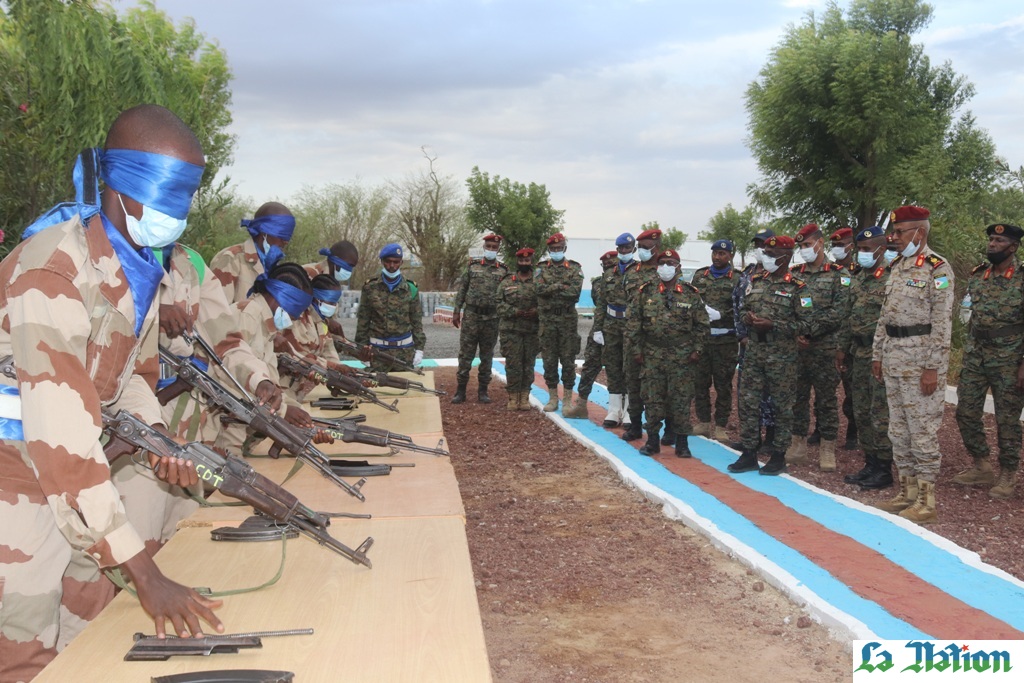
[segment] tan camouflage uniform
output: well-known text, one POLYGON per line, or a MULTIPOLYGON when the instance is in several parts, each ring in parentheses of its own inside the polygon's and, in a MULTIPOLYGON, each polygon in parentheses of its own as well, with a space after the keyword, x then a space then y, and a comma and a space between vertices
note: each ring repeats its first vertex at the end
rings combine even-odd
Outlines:
POLYGON ((237 303, 245 300, 257 277, 265 272, 263 265, 259 258, 253 238, 249 237, 244 242, 226 248, 217 253, 210 262, 210 268, 223 287, 225 297, 229 303, 237 303))

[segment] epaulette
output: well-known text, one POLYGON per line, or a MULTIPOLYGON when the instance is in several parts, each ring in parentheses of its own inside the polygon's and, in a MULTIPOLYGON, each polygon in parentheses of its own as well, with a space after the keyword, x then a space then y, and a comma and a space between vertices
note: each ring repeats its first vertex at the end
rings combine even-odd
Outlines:
POLYGON ((681 284, 685 285, 687 287, 693 291, 694 293, 699 294, 700 290, 690 282, 682 282, 681 284))
POLYGON ((900 254, 893 259, 887 267, 887 269, 891 271, 893 268, 905 258, 900 254))
POLYGON ((582 267, 580 263, 575 261, 571 259, 566 259, 566 261, 570 264, 571 264, 582 267))
POLYGON ((637 291, 640 292, 644 290, 647 287, 655 283, 651 282, 653 281, 649 281, 641 284, 637 291))
POLYGON ((991 265, 987 262, 983 262, 983 263, 979 265, 972 270, 972 274, 977 274, 977 273, 986 269, 991 265))
POLYGON ((863 268, 858 264, 852 264, 851 263, 850 268, 852 274, 856 274, 860 272, 863 268))
POLYGON ((934 254, 932 254, 926 257, 926 261, 931 265, 934 270, 945 263, 945 261, 934 254))
POLYGON ((710 274, 710 266, 706 266, 698 269, 695 274, 706 275, 710 274))
POLYGON ((791 282, 795 284, 796 286, 801 288, 806 286, 806 282, 795 277, 791 279, 791 282))
POLYGON ((503 262, 500 261, 496 262, 497 266, 506 270, 508 270, 508 266, 503 262))

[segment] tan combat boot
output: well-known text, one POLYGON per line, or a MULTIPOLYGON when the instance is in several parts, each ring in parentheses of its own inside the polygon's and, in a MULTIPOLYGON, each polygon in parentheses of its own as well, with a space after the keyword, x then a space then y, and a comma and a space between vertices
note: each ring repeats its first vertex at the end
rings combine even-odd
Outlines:
POLYGON ((553 386, 548 386, 549 399, 543 408, 543 412, 553 412, 558 410, 559 404, 559 400, 557 388, 557 385, 553 386))
POLYGON ((819 448, 819 462, 820 470, 826 472, 832 472, 836 470, 835 441, 822 439, 819 448))
POLYGON ((799 464, 807 462, 807 446, 805 437, 792 435, 790 447, 786 453, 786 460, 788 464, 799 464))
POLYGON ((576 394, 575 398, 570 405, 567 398, 563 403, 563 417, 567 418, 584 419, 589 418, 588 409, 588 400, 576 394))
POLYGON ((989 496, 995 499, 1006 500, 1012 497, 1015 487, 1017 479, 1017 471, 1002 468, 997 483, 989 491, 989 496))
POLYGON ((957 484, 968 486, 979 486, 981 485, 990 486, 994 484, 996 480, 996 475, 990 463, 987 458, 974 458, 974 466, 961 472, 953 477, 952 481, 957 484))
POLYGON ((875 505, 876 508, 889 513, 899 513, 908 508, 915 503, 919 495, 917 478, 914 476, 902 474, 899 474, 900 492, 893 498, 875 505))
POLYGON ((699 422, 693 427, 692 434, 694 436, 699 436, 710 437, 712 433, 712 426, 710 422, 699 422))
POLYGON ((934 482, 918 479, 918 495, 915 503, 898 514, 899 516, 921 525, 937 522, 937 517, 934 482))
POLYGON ((729 443, 730 441, 728 433, 725 427, 715 425, 714 430, 714 439, 722 443, 729 443))
POLYGON ((532 408, 530 400, 531 393, 530 390, 526 390, 521 392, 519 396, 520 399, 518 407, 519 411, 527 411, 532 408))
POLYGON ((508 391, 508 400, 506 408, 507 411, 516 411, 519 409, 519 405, 521 398, 521 392, 515 391, 508 391))

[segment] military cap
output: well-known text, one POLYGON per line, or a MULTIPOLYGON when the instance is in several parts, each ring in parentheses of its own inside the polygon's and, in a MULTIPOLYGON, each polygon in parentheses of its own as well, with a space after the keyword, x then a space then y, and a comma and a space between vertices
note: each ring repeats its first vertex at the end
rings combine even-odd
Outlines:
POLYGON ((788 236, 782 235, 774 236, 774 235, 765 241, 765 246, 768 247, 786 248, 791 249, 795 247, 795 239, 788 236))
POLYGON ((927 220, 930 215, 930 211, 923 207, 909 205, 900 207, 890 213, 890 219, 892 223, 899 223, 906 222, 927 220))
POLYGON ((563 234, 559 232, 550 236, 546 241, 546 245, 551 245, 560 242, 566 242, 566 238, 562 235, 563 234))
POLYGON ((733 253, 735 249, 733 242, 727 239, 722 239, 714 242, 711 246, 711 251, 720 250, 729 251, 727 252, 733 253))
POLYGON ((770 238, 775 236, 775 233, 771 229, 765 228, 755 234, 751 241, 765 241, 770 238))
POLYGON ((659 239, 662 235, 662 231, 659 229, 649 229, 651 230, 646 230, 640 233, 637 237, 638 240, 647 239, 659 239))
POLYGON ((1024 236, 1024 229, 1015 225, 1003 223, 990 225, 986 229, 986 234, 989 236, 996 234, 1004 236, 1017 241, 1021 241, 1024 236))
POLYGON ((634 237, 631 233, 626 232, 620 235, 616 238, 615 243, 616 247, 625 247, 623 246, 634 247, 636 239, 634 237))
POLYGON ((831 234, 830 240, 835 241, 841 240, 854 237, 853 229, 849 227, 843 227, 831 234))
POLYGON ((483 241, 495 241, 499 242, 503 241, 503 237, 493 232, 488 234, 483 237, 483 241))
POLYGON ((531 257, 535 254, 535 250, 529 247, 525 247, 518 250, 515 255, 518 257, 531 257))
POLYGON ((857 233, 856 238, 855 238, 858 243, 872 238, 885 235, 885 232, 880 226, 874 225, 863 229, 857 233))
POLYGON ((379 256, 380 259, 391 258, 391 257, 404 258, 402 247, 397 243, 388 243, 381 250, 379 256))
POLYGON ((820 232, 820 228, 817 224, 811 223, 802 227, 796 234, 794 238, 794 243, 801 243, 803 242, 813 235, 820 232))
POLYGON ((618 256, 618 252, 615 250, 611 250, 604 253, 600 258, 601 261, 612 259, 617 260, 618 256))
POLYGON ((679 261, 680 259, 678 252, 669 248, 658 253, 657 259, 666 258, 671 258, 679 261))

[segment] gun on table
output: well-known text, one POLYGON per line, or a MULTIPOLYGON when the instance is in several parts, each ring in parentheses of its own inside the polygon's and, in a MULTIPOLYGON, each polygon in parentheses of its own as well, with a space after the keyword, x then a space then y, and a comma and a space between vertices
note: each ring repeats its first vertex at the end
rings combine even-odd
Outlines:
POLYGON ((127 411, 121 410, 113 414, 103 409, 103 420, 105 429, 111 437, 160 456, 168 456, 192 461, 200 478, 224 494, 242 501, 279 523, 292 526, 318 543, 328 547, 356 563, 372 566, 365 554, 374 542, 370 536, 354 551, 329 535, 325 529, 330 523, 328 517, 305 506, 291 493, 255 470, 241 458, 222 455, 200 441, 181 445, 165 434, 155 429, 127 411))
POLYGON ((363 371, 357 370, 353 373, 353 377, 363 382, 363 386, 393 388, 408 391, 412 390, 437 396, 447 396, 445 391, 428 388, 421 382, 390 375, 384 372, 363 371))
POLYGON ((300 379, 309 379, 328 388, 332 394, 345 393, 374 404, 393 412, 400 412, 397 406, 398 400, 389 405, 380 400, 375 393, 367 388, 357 379, 349 376, 339 371, 329 369, 314 363, 285 354, 278 354, 278 372, 300 379))
POLYGON ((134 644, 124 658, 125 661, 166 661, 172 656, 206 656, 223 653, 236 653, 241 649, 262 648, 262 637, 271 637, 313 634, 313 628, 276 631, 271 631, 196 637, 176 637, 169 635, 163 638, 153 635, 134 633, 134 644))
MULTIPOLYGON (((161 346, 160 351, 161 359, 173 366, 179 379, 206 396, 207 404, 221 409, 233 418, 247 425, 250 429, 271 439, 275 443, 270 452, 271 457, 277 457, 282 448, 310 466, 361 502, 366 499, 359 490, 365 482, 363 478, 353 485, 340 478, 330 467, 330 460, 313 445, 309 432, 289 423, 266 407, 258 404, 250 395, 241 400, 206 372, 197 366, 192 358, 180 358, 161 346)), ((244 393, 244 389, 223 367, 222 361, 214 355, 214 359, 244 393)))
POLYGON ((431 454, 439 456, 449 456, 449 452, 443 449, 444 439, 439 439, 437 447, 433 448, 417 445, 409 436, 343 419, 330 419, 312 418, 316 428, 328 434, 337 441, 348 443, 359 443, 390 448, 394 451, 401 450, 431 454))
POLYGON ((336 350, 369 365, 376 359, 385 364, 420 375, 425 375, 422 370, 382 350, 370 345, 362 346, 340 336, 332 335, 336 350))
POLYGON ((151 677, 151 683, 294 683, 294 672, 285 671, 246 669, 229 670, 200 671, 151 677))

